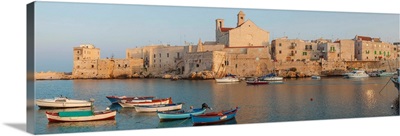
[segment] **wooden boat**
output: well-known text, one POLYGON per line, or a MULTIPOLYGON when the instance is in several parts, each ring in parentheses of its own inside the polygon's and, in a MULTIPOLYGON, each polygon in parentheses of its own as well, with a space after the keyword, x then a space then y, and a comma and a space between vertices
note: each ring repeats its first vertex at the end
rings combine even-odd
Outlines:
POLYGON ((229 75, 226 75, 225 77, 218 79, 216 79, 214 80, 218 83, 226 83, 235 82, 239 82, 240 81, 238 77, 235 75, 227 74, 229 75))
POLYGON ((231 119, 235 118, 236 114, 239 109, 239 107, 237 107, 234 109, 225 111, 215 112, 198 115, 191 115, 192 118, 191 118, 194 125, 201 125, 214 124, 230 120, 231 119))
POLYGON ((66 97, 62 97, 63 96, 59 97, 55 97, 54 99, 37 99, 36 101, 36 105, 37 105, 41 108, 70 108, 85 107, 89 107, 92 105, 90 101, 83 100, 79 100, 69 99, 66 97))
POLYGON ((138 112, 149 112, 166 111, 178 110, 182 109, 182 107, 183 103, 177 103, 175 104, 164 104, 148 105, 141 105, 135 106, 135 110, 138 112))
POLYGON ((107 110, 105 111, 98 111, 87 110, 83 111, 73 111, 53 112, 46 112, 46 116, 50 123, 51 122, 76 122, 91 121, 100 120, 115 119, 116 113, 116 111, 107 110))
POLYGON ((140 106, 138 105, 142 106, 149 105, 164 104, 172 104, 172 98, 170 97, 171 98, 161 99, 156 99, 149 102, 145 101, 147 102, 136 102, 132 101, 122 100, 118 102, 122 107, 131 107, 140 106))
POLYGON ((118 101, 123 100, 131 101, 136 102, 146 102, 150 101, 154 99, 154 96, 145 96, 135 97, 119 96, 106 96, 107 99, 112 103, 118 103, 118 101))
POLYGON ((187 111, 184 110, 172 111, 157 112, 158 116, 160 120, 161 121, 172 120, 183 119, 190 118, 192 114, 193 115, 198 115, 202 114, 206 111, 207 107, 208 109, 212 109, 205 103, 203 103, 202 106, 202 108, 191 109, 187 111))

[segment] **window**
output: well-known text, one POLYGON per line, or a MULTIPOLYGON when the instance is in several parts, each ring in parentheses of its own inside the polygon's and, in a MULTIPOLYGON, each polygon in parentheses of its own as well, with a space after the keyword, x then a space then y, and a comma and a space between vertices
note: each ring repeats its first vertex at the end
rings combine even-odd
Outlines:
POLYGON ((156 58, 156 54, 154 54, 154 58, 156 58))
POLYGON ((201 63, 201 59, 199 59, 199 63, 201 63))
POLYGON ((243 17, 240 17, 240 19, 243 19, 243 17))
POLYGON ((78 54, 81 52, 77 51, 78 54))
POLYGON ((180 58, 180 55, 178 51, 177 54, 177 58, 180 58))
POLYGON ((80 67, 78 64, 77 68, 79 69, 80 67))
POLYGON ((282 46, 281 42, 280 44, 279 42, 279 46, 282 46))
POLYGON ((239 65, 235 64, 235 68, 237 68, 237 66, 239 65))
POLYGON ((126 69, 127 65, 127 64, 125 64, 124 66, 126 69))
POLYGON ((379 51, 379 55, 383 54, 381 53, 383 52, 379 51))
POLYGON ((281 52, 283 51, 279 50, 279 54, 283 53, 281 52))
POLYGON ((167 53, 167 57, 169 57, 169 53, 167 53))
POLYGON ((94 67, 94 65, 90 65, 92 66, 93 69, 94 67))
POLYGON ((161 58, 161 53, 159 53, 159 57, 161 58))
POLYGON ((374 51, 375 56, 377 53, 377 51, 374 51))
POLYGON ((77 60, 79 60, 79 57, 77 57, 77 60))
POLYGON ((199 64, 196 64, 196 67, 199 67, 199 64))
POLYGON ((118 64, 118 67, 120 67, 120 64, 118 64))
POLYGON ((305 56, 307 55, 307 52, 303 52, 302 55, 305 56))

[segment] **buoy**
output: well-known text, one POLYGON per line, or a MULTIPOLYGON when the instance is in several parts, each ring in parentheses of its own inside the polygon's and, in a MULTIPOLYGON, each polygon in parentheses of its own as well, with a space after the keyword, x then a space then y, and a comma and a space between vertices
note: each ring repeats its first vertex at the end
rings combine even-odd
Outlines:
POLYGON ((393 107, 395 106, 391 105, 391 109, 395 108, 393 107))

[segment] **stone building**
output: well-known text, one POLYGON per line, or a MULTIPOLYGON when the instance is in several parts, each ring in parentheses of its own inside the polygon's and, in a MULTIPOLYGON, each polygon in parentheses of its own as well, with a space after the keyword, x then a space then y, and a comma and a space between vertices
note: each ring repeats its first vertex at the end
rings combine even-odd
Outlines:
POLYGON ((396 59, 396 46, 393 45, 389 43, 383 42, 379 38, 375 38, 364 36, 360 36, 356 35, 354 39, 355 43, 355 55, 357 60, 364 61, 371 61, 388 60, 392 60, 396 59))
POLYGON ((269 45, 269 32, 262 29, 258 27, 255 23, 250 20, 245 20, 245 15, 241 10, 237 15, 237 26, 233 28, 231 27, 225 27, 224 24, 224 20, 222 19, 216 19, 216 43, 222 44, 227 46, 228 47, 236 47, 257 46, 265 46, 269 45))
POLYGON ((135 58, 127 59, 113 59, 115 58, 100 59, 100 49, 96 48, 92 45, 82 45, 79 47, 74 47, 73 51, 74 53, 74 59, 73 63, 74 63, 72 74, 72 78, 122 78, 131 77, 133 74, 141 72, 143 65, 143 59, 133 59, 135 58))
POLYGON ((320 56, 317 46, 317 42, 315 41, 306 41, 298 39, 288 39, 287 37, 283 37, 283 38, 274 39, 271 43, 271 50, 272 58, 276 61, 283 61, 281 62, 290 61, 304 61, 317 60, 321 57, 320 56))

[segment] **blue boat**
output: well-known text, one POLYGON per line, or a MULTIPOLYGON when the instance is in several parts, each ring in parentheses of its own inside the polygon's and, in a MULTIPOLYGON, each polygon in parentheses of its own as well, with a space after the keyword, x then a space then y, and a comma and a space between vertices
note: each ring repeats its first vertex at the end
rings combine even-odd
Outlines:
POLYGON ((192 115, 192 119, 193 125, 197 126, 198 125, 203 125, 216 124, 230 120, 234 118, 235 118, 236 114, 239 109, 239 107, 235 107, 237 108, 225 111, 216 112, 208 113, 200 115, 192 115))
POLYGON ((212 109, 205 103, 203 103, 201 108, 192 109, 188 111, 182 110, 175 111, 171 111, 157 112, 158 116, 160 119, 160 121, 176 120, 181 119, 186 119, 191 117, 191 115, 198 115, 202 114, 206 111, 207 107, 208 109, 212 109))

